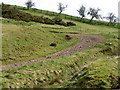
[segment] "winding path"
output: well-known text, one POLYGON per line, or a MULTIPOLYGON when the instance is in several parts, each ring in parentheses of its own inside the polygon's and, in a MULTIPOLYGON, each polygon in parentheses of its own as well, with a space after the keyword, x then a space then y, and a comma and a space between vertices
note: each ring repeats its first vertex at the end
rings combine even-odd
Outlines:
POLYGON ((55 53, 51 54, 47 56, 32 60, 20 62, 12 64, 1 66, 2 70, 8 69, 16 67, 18 67, 26 65, 31 64, 45 60, 51 58, 64 56, 73 54, 73 53, 86 49, 90 47, 92 47, 103 42, 105 39, 105 37, 100 35, 86 35, 72 34, 68 34, 72 37, 75 37, 80 38, 79 42, 75 45, 68 48, 55 53))

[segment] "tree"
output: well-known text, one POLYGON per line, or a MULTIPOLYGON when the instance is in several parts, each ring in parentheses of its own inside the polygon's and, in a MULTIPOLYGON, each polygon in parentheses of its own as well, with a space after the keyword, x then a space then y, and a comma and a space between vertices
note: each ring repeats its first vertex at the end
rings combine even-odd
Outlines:
POLYGON ((58 10, 60 11, 59 14, 61 14, 65 9, 66 7, 67 9, 67 5, 65 6, 61 3, 59 3, 58 6, 58 10))
POLYGON ((76 11, 78 11, 80 16, 81 16, 81 22, 82 20, 85 16, 86 8, 82 5, 79 10, 76 11))
POLYGON ((98 19, 102 16, 97 13, 101 10, 99 8, 95 9, 96 8, 90 8, 87 14, 91 16, 91 17, 90 21, 91 23, 94 18, 98 19))
POLYGON ((109 20, 109 23, 107 24, 115 23, 117 19, 117 18, 113 13, 109 13, 108 17, 104 17, 108 20, 109 20))
POLYGON ((31 1, 33 0, 29 0, 25 3, 27 7, 27 9, 28 9, 35 5, 36 4, 31 1))

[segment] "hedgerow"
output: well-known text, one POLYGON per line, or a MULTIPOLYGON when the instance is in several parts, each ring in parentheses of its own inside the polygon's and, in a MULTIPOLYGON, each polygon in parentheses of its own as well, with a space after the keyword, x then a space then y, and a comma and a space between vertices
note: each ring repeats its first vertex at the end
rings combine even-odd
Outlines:
POLYGON ((18 9, 11 7, 8 5, 2 4, 2 17, 5 18, 14 19, 19 21, 20 20, 28 22, 32 21, 35 22, 43 23, 48 24, 55 24, 54 21, 48 18, 40 16, 32 16, 32 15, 18 10, 18 9))
POLYGON ((57 24, 59 25, 70 26, 75 26, 76 24, 72 22, 66 22, 62 21, 62 18, 58 16, 54 18, 53 17, 53 21, 57 24))
POLYGON ((62 20, 60 17, 56 17, 52 19, 42 16, 34 16, 28 13, 23 12, 18 10, 17 8, 13 7, 9 6, 11 5, 2 4, 2 17, 5 18, 14 19, 20 21, 21 20, 26 22, 30 22, 30 21, 46 24, 52 24, 52 25, 56 24, 66 26, 72 26, 77 25, 72 22, 67 22, 67 23, 63 21, 62 20))

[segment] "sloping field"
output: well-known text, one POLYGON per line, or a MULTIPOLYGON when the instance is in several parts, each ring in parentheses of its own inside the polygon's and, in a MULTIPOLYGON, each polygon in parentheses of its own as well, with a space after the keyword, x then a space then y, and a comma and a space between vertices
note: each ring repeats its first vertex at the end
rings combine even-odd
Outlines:
POLYGON ((58 52, 56 52, 47 56, 40 58, 31 60, 24 62, 26 61, 22 62, 19 62, 7 65, 3 65, 2 67, 3 71, 4 69, 8 69, 12 68, 19 67, 26 65, 32 64, 38 62, 51 58, 60 57, 70 55, 80 51, 94 46, 98 44, 100 44, 106 39, 102 36, 98 35, 85 35, 73 34, 69 34, 71 35, 66 35, 70 37, 70 36, 79 38, 81 40, 79 41, 78 42, 78 43, 66 49, 64 49, 58 52))
MULTIPOLYGON (((7 65, 15 63, 22 61, 27 61, 45 56, 70 47, 76 45, 81 38, 80 39, 73 37, 70 40, 66 40, 65 37, 66 34, 80 34, 84 36, 87 35, 99 35, 105 38, 104 42, 103 42, 98 45, 73 53, 69 55, 65 56, 64 55, 59 57, 49 58, 46 60, 36 63, 20 67, 12 68, 7 70, 3 70, 2 81, 3 79, 3 88, 63 88, 67 87, 67 88, 71 87, 84 88, 119 88, 119 82, 118 84, 119 75, 118 60, 120 57, 118 56, 119 52, 118 49, 120 49, 118 45, 118 41, 120 38, 118 35, 118 30, 119 29, 106 26, 104 26, 90 25, 74 21, 71 22, 77 23, 76 24, 76 26, 70 26, 68 27, 56 25, 49 25, 31 22, 16 21, 8 19, 3 19, 3 28, 2 32, 3 42, 3 57, 1 60, 2 63, 3 61, 3 65, 7 65), (56 46, 50 46, 51 42, 56 44, 56 46)), ((64 18, 64 21, 69 21, 71 20, 65 20, 64 18)), ((92 38, 95 39, 97 38, 92 38)))
POLYGON ((18 61, 29 60, 45 56, 54 52, 56 52, 68 47, 74 44, 79 40, 73 38, 73 39, 69 41, 70 40, 65 40, 65 35, 63 34, 57 34, 49 32, 51 30, 62 28, 64 28, 65 27, 57 26, 54 28, 54 26, 47 25, 35 23, 26 23, 26 22, 10 20, 4 19, 3 22, 2 28, 3 28, 2 32, 3 38, 3 56, 2 60, 3 64, 7 64, 16 62, 18 61), (51 43, 54 43, 58 46, 54 47, 50 46, 51 43), (52 28, 45 28, 47 27, 51 27, 52 28), (44 27, 45 25, 46 27, 44 27))

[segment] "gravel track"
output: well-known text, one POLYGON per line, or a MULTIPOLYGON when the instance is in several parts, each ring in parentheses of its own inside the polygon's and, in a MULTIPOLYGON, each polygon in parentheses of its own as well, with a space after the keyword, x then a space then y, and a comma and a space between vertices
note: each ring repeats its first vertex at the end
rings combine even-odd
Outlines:
POLYGON ((16 67, 18 67, 26 65, 31 64, 45 60, 56 57, 58 57, 74 54, 76 52, 89 48, 94 46, 98 44, 101 44, 105 39, 105 37, 100 35, 86 35, 72 34, 68 34, 69 36, 74 37, 80 38, 80 39, 76 45, 75 43, 75 45, 68 48, 55 53, 51 54, 47 56, 32 60, 20 62, 12 64, 1 66, 0 67, 3 69, 1 70, 10 69, 16 67))

